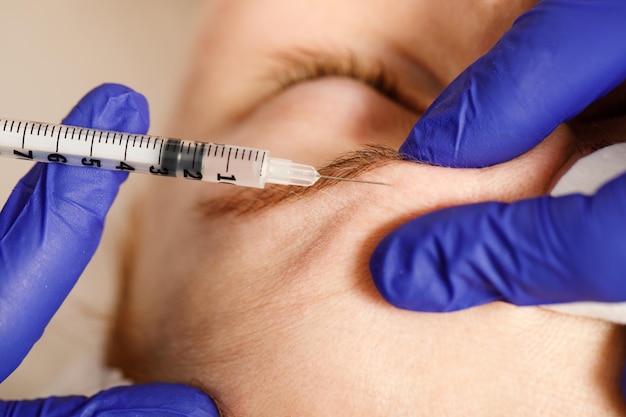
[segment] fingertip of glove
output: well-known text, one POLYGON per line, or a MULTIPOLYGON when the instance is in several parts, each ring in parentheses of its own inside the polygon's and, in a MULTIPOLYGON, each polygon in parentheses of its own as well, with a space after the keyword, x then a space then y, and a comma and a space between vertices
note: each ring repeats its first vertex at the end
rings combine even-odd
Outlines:
POLYGON ((417 143, 416 133, 415 131, 416 127, 409 135, 399 149, 399 154, 404 158, 408 160, 419 162, 432 163, 431 159, 428 152, 426 152, 419 147, 417 143))
POLYGON ((182 384, 164 383, 149 383, 122 387, 116 387, 102 392, 92 399, 99 403, 106 404, 109 410, 113 409, 126 410, 129 414, 136 411, 140 416, 142 410, 151 416, 156 412, 160 412, 164 415, 175 415, 191 417, 220 417, 219 410, 210 396, 199 389, 182 384))
POLYGON ((386 261, 386 252, 384 246, 384 241, 377 246, 370 259, 369 264, 370 273, 377 289, 381 296, 390 304, 395 305, 393 294, 390 290, 389 285, 389 278, 387 274, 386 261))
MULTIPOLYGON (((463 155, 458 155, 456 127, 463 116, 461 110, 455 109, 450 106, 438 106, 436 101, 415 125, 399 149, 399 153, 407 160, 438 166, 455 167, 461 168, 472 166, 463 155)), ((445 101, 451 93, 444 92, 437 100, 445 101)))
POLYGON ((383 298, 392 305, 398 308, 413 310, 423 310, 416 295, 419 291, 416 287, 410 264, 407 259, 410 255, 411 250, 406 248, 398 237, 398 231, 394 231, 383 240, 377 247, 371 257, 369 265, 371 274, 376 287, 383 298))
POLYGON ((150 124, 148 103, 145 97, 126 86, 118 84, 103 84, 87 93, 64 120, 64 124, 80 126, 86 126, 97 129, 143 134, 147 132, 150 124))
POLYGON ((463 280, 453 279, 451 270, 455 268, 448 254, 455 246, 455 234, 450 235, 446 229, 447 219, 456 213, 437 212, 415 219, 395 230, 383 239, 370 258, 370 270, 376 287, 385 300, 396 307, 413 311, 428 312, 448 312, 460 310, 493 301, 491 294, 473 294, 463 280))

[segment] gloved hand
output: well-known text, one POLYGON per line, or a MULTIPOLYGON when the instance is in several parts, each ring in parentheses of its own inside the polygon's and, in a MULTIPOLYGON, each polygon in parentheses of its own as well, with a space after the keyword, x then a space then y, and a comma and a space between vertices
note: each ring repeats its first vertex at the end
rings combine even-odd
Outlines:
MULTIPOLYGON (((96 169, 48 164, 36 164, 30 172, 19 182, 0 214, 0 381, 4 380, 19 364, 42 334, 44 329, 75 283, 92 257, 100 240, 106 215, 127 173, 102 171, 96 169)), ((117 415, 218 416, 217 411, 209 398, 198 390, 180 385, 148 384, 139 386, 113 389, 99 394, 90 399, 82 397, 54 398, 24 402, 0 402, 0 416, 87 416, 109 411, 117 415)), ((64 121, 65 124, 136 133, 146 133, 149 125, 148 105, 144 97, 123 86, 110 84, 98 87, 81 100, 64 121)))
MULTIPOLYGON (((370 269, 379 291, 392 304, 407 309, 433 312, 458 310, 497 300, 526 305, 587 300, 612 302, 626 300, 626 222, 626 175, 608 184, 592 197, 575 195, 558 198, 545 197, 510 204, 488 203, 452 208, 421 217, 401 227, 385 238, 371 258, 370 269)), ((516 21, 514 25, 490 51, 459 76, 429 108, 401 148, 401 152, 419 160, 453 167, 480 167, 504 161, 523 153, 545 138, 557 125, 577 115, 593 102, 606 94, 626 80, 626 2, 622 0, 544 0, 516 21)))
POLYGON ((137 417, 141 416, 160 417, 219 417, 219 413, 207 395, 196 389, 180 384, 162 384, 154 383, 133 386, 113 388, 99 393, 90 398, 80 396, 68 397, 52 397, 45 399, 26 401, 0 402, 0 417, 71 417, 122 416, 137 417))

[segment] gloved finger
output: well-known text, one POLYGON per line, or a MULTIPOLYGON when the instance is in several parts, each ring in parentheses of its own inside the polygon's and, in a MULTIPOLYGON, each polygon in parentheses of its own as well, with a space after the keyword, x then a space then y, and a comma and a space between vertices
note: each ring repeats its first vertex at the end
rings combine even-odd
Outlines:
POLYGON ((0 402, 0 417, 54 417, 129 416, 137 417, 142 416, 218 417, 219 413, 209 396, 194 388, 178 384, 145 384, 139 385, 113 388, 102 392, 90 398, 78 396, 72 397, 52 397, 38 400, 26 401, 0 402))
POLYGON ((400 149, 401 153, 418 160, 444 166, 463 167, 482 167, 505 161, 522 154, 536 145, 561 123, 574 117, 594 101, 608 93, 626 79, 626 3, 622 0, 543 0, 516 21, 513 26, 491 50, 462 73, 435 101, 418 122, 400 149))
MULTIPOLYGON (((93 255, 101 237, 105 217, 126 174, 59 165, 37 164, 18 184, 0 214, 0 359, 0 382, 11 373, 42 334, 45 327, 71 289, 93 255)), ((125 87, 117 85, 104 85, 90 92, 72 111, 64 122, 68 124, 105 129, 145 133, 148 128, 148 107, 144 97, 125 87)))
POLYGON ((492 202, 451 208, 420 217, 394 231, 380 243, 370 261, 370 269, 377 287, 386 300, 399 307, 412 310, 438 312, 458 310, 499 300, 519 305, 531 305, 583 301, 617 302, 626 300, 626 246, 623 241, 626 234, 626 175, 603 186, 595 196, 571 195, 557 198, 543 197, 509 204, 492 202))

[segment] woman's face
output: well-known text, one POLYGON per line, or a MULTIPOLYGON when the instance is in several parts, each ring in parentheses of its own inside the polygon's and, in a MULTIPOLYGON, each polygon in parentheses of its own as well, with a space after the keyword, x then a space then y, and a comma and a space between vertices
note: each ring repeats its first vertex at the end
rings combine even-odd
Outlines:
MULTIPOLYGON (((594 139, 593 130, 562 125, 538 148, 508 163, 484 169, 456 170, 399 161, 390 152, 377 148, 354 154, 326 170, 330 174, 383 182, 389 185, 323 182, 311 189, 275 186, 260 190, 164 179, 147 181, 132 229, 124 295, 113 340, 113 359, 138 380, 168 380, 199 384, 236 416, 419 415, 618 415, 621 404, 616 388, 622 335, 611 325, 531 308, 517 308, 498 303, 454 314, 434 315, 400 311, 386 304, 374 289, 367 267, 372 250, 384 235, 411 218, 447 206, 487 200, 509 201, 544 194, 594 139)), ((532 1, 448 1, 318 0, 300 1, 260 0, 253 2, 210 1, 171 134, 180 137, 266 149, 274 156, 321 167, 341 156, 375 143, 397 149, 423 110, 460 71, 488 49, 532 1)))

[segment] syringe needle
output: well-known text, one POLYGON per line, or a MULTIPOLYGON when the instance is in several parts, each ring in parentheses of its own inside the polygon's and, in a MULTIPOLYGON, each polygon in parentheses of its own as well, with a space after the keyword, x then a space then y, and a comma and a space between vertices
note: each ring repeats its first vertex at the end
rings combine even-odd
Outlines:
POLYGON ((348 178, 336 177, 320 175, 319 178, 335 180, 341 181, 345 181, 362 183, 378 185, 384 185, 388 186, 391 184, 380 182, 363 180, 348 178))

